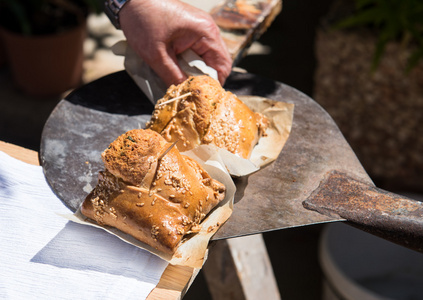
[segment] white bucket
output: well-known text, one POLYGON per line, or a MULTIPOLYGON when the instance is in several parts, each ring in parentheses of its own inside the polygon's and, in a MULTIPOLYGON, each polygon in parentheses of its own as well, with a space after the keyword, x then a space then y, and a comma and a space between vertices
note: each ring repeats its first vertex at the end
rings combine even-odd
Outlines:
POLYGON ((319 260, 324 275, 323 286, 323 300, 335 300, 344 299, 348 300, 396 299, 410 299, 414 300, 423 299, 423 254, 392 243, 342 223, 333 223, 326 226, 320 239, 319 260))

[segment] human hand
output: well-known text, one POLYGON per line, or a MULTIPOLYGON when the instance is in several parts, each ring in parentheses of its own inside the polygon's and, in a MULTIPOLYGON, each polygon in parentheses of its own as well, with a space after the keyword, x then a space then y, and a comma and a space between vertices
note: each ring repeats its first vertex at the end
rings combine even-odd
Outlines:
POLYGON ((177 60, 177 55, 188 49, 192 50, 203 59, 206 64, 217 71, 219 80, 222 85, 231 72, 232 60, 220 35, 219 29, 209 14, 192 6, 177 0, 158 1, 154 0, 131 0, 120 10, 120 24, 130 46, 158 75, 169 86, 173 84, 179 84, 187 78, 179 66, 177 60))

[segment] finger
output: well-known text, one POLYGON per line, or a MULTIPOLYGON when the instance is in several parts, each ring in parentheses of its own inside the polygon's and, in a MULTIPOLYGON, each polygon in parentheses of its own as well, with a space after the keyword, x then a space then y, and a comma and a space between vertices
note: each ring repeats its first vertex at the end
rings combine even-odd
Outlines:
POLYGON ((191 48, 195 52, 202 58, 207 65, 213 68, 217 71, 219 80, 222 86, 229 75, 232 69, 232 60, 226 48, 226 45, 216 45, 212 43, 208 42, 207 38, 202 38, 196 42, 191 48))
POLYGON ((206 55, 202 57, 205 63, 209 66, 216 70, 218 74, 218 79, 222 86, 223 86, 227 78, 230 74, 232 69, 232 63, 229 61, 223 61, 221 60, 209 59, 206 55))
POLYGON ((146 62, 156 73, 164 82, 168 87, 173 84, 178 84, 182 82, 187 78, 184 72, 180 69, 175 53, 170 49, 164 49, 157 51, 155 56, 146 59, 146 62))

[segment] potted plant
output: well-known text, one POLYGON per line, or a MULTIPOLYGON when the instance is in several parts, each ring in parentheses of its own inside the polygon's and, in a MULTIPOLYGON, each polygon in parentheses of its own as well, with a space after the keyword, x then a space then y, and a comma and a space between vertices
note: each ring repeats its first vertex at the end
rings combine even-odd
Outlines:
POLYGON ((100 12, 100 5, 98 0, 0 0, 0 32, 13 78, 18 87, 26 93, 39 96, 57 95, 77 86, 81 82, 83 67, 83 45, 86 35, 86 17, 91 12, 100 12))
POLYGON ((392 0, 356 0, 354 9, 351 14, 340 20, 334 27, 341 29, 351 29, 368 28, 375 32, 377 36, 374 55, 373 56, 372 67, 373 71, 377 68, 389 42, 399 42, 403 48, 412 47, 411 51, 407 56, 406 71, 408 72, 416 66, 423 58, 423 2, 418 0, 404 0, 400 1, 392 0))
POLYGON ((423 103, 423 0, 334 0, 330 10, 317 30, 315 46, 317 65, 315 74, 314 97, 332 116, 356 153, 365 168, 379 186, 389 189, 423 191, 423 160, 421 154, 423 147, 423 132, 421 127, 423 103))

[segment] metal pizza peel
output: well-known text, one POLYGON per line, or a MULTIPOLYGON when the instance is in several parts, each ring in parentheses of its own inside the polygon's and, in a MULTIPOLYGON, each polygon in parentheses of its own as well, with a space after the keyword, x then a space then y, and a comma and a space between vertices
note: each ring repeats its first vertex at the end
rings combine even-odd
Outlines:
MULTIPOLYGON (((238 95, 255 95, 295 104, 292 130, 288 140, 276 161, 248 176, 234 179, 237 188, 233 214, 214 236, 214 240, 241 236, 314 224, 348 220, 354 226, 419 251, 423 250, 423 207, 421 202, 378 189, 369 177, 333 120, 315 101, 299 91, 285 84, 246 73, 232 73, 224 88, 238 95)), ((54 192, 74 212, 96 184, 98 172, 105 169, 99 155, 116 137, 129 130, 142 127, 149 118, 154 107, 124 70, 104 77, 77 89, 59 103, 46 122, 41 139, 40 160, 47 180, 54 192)))

